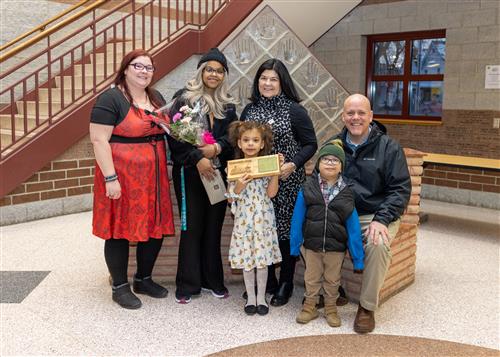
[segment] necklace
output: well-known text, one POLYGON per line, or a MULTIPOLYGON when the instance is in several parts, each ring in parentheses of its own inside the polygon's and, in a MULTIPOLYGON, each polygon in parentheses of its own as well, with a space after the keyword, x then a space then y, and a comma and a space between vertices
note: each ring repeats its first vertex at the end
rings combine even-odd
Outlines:
POLYGON ((145 107, 149 107, 149 105, 150 101, 148 96, 146 93, 145 99, 146 100, 142 102, 142 103, 138 101, 135 98, 134 101, 137 107, 143 108, 145 107))

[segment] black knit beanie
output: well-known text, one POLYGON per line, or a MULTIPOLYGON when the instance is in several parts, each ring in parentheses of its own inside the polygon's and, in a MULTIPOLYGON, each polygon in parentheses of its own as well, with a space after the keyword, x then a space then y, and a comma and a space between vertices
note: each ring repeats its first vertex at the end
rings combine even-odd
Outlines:
POLYGON ((340 160, 342 165, 342 169, 344 168, 345 162, 345 153, 344 153, 342 141, 340 139, 336 139, 327 143, 323 146, 321 148, 318 155, 318 160, 316 166, 316 168, 318 168, 321 157, 329 155, 332 155, 336 157, 340 160))
POLYGON ((220 63, 223 66, 227 73, 228 73, 228 69, 227 60, 224 54, 217 48, 211 48, 208 52, 203 55, 199 61, 197 67, 198 68, 204 63, 210 61, 216 61, 220 63))

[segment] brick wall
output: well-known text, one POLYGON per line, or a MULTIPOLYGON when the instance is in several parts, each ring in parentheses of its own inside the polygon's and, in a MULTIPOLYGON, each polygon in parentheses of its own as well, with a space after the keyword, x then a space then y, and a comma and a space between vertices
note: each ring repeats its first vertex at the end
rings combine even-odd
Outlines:
POLYGON ((50 199, 74 196, 92 192, 94 169, 94 159, 76 159, 72 160, 52 161, 13 191, 8 195, 2 198, 2 206, 18 204, 50 199))
POLYGON ((365 86, 366 56, 366 36, 375 34, 446 29, 446 66, 444 76, 443 116, 441 126, 428 126, 404 124, 387 124, 389 134, 399 140, 403 147, 411 147, 421 151, 445 154, 489 158, 497 158, 500 151, 500 129, 493 129, 493 118, 500 118, 500 89, 484 89, 485 65, 500 64, 500 2, 496 0, 405 0, 399 1, 369 0, 364 2, 328 31, 309 48, 342 85, 350 92, 366 93, 365 86))
POLYGON ((432 164, 425 164, 423 174, 422 183, 432 185, 454 188, 465 189, 476 191, 487 192, 500 193, 500 171, 496 170, 472 168, 468 168, 450 165, 432 164))
POLYGON ((92 145, 88 136, 86 136, 53 161, 49 162, 42 168, 8 194, 0 199, 1 215, 1 225, 24 222, 25 221, 78 212, 91 209, 91 196, 93 185, 94 167, 95 163, 92 145))

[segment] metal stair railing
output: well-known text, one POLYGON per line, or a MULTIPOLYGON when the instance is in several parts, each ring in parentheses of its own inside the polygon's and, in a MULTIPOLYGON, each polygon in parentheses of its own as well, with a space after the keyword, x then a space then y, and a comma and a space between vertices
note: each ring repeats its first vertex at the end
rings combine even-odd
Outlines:
MULTIPOLYGON (((46 41, 46 47, 0 74, 1 87, 0 100, 4 105, 0 111, 1 129, 0 144, 2 161, 15 151, 21 148, 34 138, 47 130, 79 103, 88 99, 107 87, 111 82, 123 55, 134 48, 143 48, 153 53, 188 29, 202 29, 212 17, 232 0, 154 0, 139 2, 132 0, 123 1, 109 10, 105 11, 98 8, 109 0, 100 0, 70 18, 74 20, 91 13, 92 19, 79 28, 66 35, 74 21, 66 20, 57 25, 38 34, 35 38, 46 41), (19 73, 28 73, 19 79, 19 73)), ((4 65, 9 59, 5 54, 0 64, 4 65)), ((16 58, 9 55, 11 60, 16 58)))

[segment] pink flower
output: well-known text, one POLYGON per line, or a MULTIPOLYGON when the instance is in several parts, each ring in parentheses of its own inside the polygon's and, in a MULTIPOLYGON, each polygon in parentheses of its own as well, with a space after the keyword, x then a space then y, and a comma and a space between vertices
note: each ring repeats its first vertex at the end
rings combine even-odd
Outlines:
POLYGON ((204 131, 202 135, 202 139, 205 144, 215 144, 216 142, 216 141, 213 136, 209 131, 204 131))
POLYGON ((175 114, 172 119, 174 123, 181 119, 182 118, 182 114, 179 112, 175 114))

